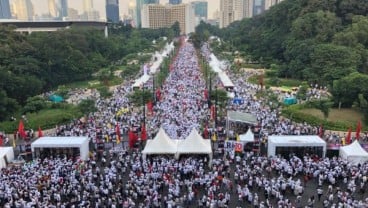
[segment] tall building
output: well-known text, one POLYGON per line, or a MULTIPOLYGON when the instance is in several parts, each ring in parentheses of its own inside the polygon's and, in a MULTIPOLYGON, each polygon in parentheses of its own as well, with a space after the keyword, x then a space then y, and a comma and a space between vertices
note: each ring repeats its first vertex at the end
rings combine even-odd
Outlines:
POLYGON ((59 2, 58 8, 59 6, 59 17, 62 19, 66 18, 67 16, 68 18, 68 0, 59 0, 58 4, 59 2))
POLYGON ((93 9, 93 0, 83 0, 83 11, 85 12, 92 11, 93 9))
POLYGON ((182 2, 182 0, 169 0, 169 4, 175 5, 183 3, 182 2))
POLYGON ((251 18, 253 15, 253 10, 254 0, 244 0, 244 4, 243 17, 247 18, 251 18))
POLYGON ((253 11, 253 16, 258 15, 264 12, 265 10, 265 0, 254 0, 253 11))
POLYGON ((242 0, 221 0, 220 3, 220 28, 222 28, 226 27, 231 23, 235 21, 241 20, 243 18, 244 8, 244 1, 242 0))
POLYGON ((119 17, 119 0, 106 0, 106 15, 107 21, 110 21, 114 23, 118 23, 120 18, 119 17))
POLYGON ((10 19, 12 17, 10 7, 9 0, 0 0, 0 19, 10 19))
POLYGON ((19 20, 33 20, 34 10, 33 11, 33 6, 30 0, 13 0, 12 4, 13 10, 15 17, 19 20))
POLYGON ((48 0, 48 5, 50 18, 51 17, 53 18, 58 17, 58 12, 55 0, 48 0))
POLYGON ((80 17, 78 13, 78 10, 72 8, 68 8, 68 20, 80 20, 80 17))
POLYGON ((83 20, 90 21, 95 21, 100 19, 99 12, 95 10, 94 9, 93 4, 93 0, 84 0, 83 3, 83 12, 81 16, 82 21, 83 20))
POLYGON ((265 4, 265 10, 267 10, 271 7, 281 2, 282 1, 284 0, 265 0, 264 6, 265 4))
POLYGON ((187 34, 193 32, 195 27, 194 14, 194 10, 191 4, 167 5, 151 4, 143 5, 142 12, 142 28, 158 28, 171 27, 175 22, 179 22, 180 29, 182 34, 187 34))
POLYGON ((141 13, 143 6, 143 5, 148 4, 159 4, 159 0, 136 0, 136 17, 133 19, 135 19, 135 23, 136 27, 141 27, 142 23, 141 21, 142 15, 142 11, 141 13))
POLYGON ((209 18, 208 17, 208 2, 206 1, 193 1, 192 4, 194 8, 194 12, 195 16, 205 19, 209 18))

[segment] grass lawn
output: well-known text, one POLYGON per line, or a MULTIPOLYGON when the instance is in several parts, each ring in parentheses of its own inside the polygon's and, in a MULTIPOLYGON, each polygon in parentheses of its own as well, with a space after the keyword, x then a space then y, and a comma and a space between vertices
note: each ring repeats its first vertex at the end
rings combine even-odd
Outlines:
MULTIPOLYGON (((352 109, 340 109, 334 108, 330 110, 329 116, 327 119, 327 120, 332 122, 337 121, 344 121, 350 123, 351 123, 352 126, 355 126, 359 120, 363 121, 365 119, 364 118, 363 114, 356 110, 352 109)), ((302 109, 301 112, 317 117, 321 119, 324 119, 324 117, 321 111, 317 109, 302 109)), ((363 128, 365 127, 364 122, 362 122, 362 126, 363 128)))
MULTIPOLYGON (((66 105, 61 108, 57 108, 45 109, 40 111, 36 113, 28 113, 26 116, 29 121, 24 123, 26 129, 32 129, 36 132, 39 126, 43 129, 47 129, 54 128, 56 125, 68 123, 73 119, 81 117, 82 113, 78 110, 76 106, 66 105)), ((7 121, 0 123, 0 130, 9 133, 13 133, 14 130, 18 128, 19 119, 15 122, 7 121)))

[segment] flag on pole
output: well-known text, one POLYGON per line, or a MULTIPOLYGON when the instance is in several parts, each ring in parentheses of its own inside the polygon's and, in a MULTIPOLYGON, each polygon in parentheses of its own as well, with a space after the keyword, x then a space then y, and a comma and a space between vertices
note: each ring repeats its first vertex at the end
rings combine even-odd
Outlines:
POLYGON ((128 137, 129 141, 128 140, 129 144, 129 148, 133 148, 136 141, 135 139, 135 135, 133 131, 130 129, 128 133, 128 137))
POLYGON ((41 128, 39 125, 38 132, 38 138, 43 137, 43 133, 41 128))
POLYGON ((151 100, 147 103, 147 108, 150 114, 152 115, 153 111, 153 104, 151 100))
POLYGON ((359 140, 360 136, 361 128, 362 128, 361 121, 358 121, 357 127, 356 130, 356 137, 355 135, 356 140, 359 140))
POLYGON ((18 127, 18 131, 21 138, 24 139, 26 138, 26 133, 24 129, 24 127, 23 120, 20 120, 18 127))
POLYGON ((318 136, 322 138, 323 134, 323 125, 321 124, 319 128, 318 135, 318 136))
POLYGON ((116 142, 118 145, 121 141, 121 134, 120 129, 118 123, 116 125, 115 131, 116 129, 116 142))
POLYGON ((4 137, 1 133, 0 135, 0 146, 3 146, 3 141, 4 137))
POLYGON ((215 105, 211 105, 210 110, 210 116, 211 120, 214 120, 215 119, 215 115, 216 107, 215 105))
POLYGON ((144 124, 143 123, 141 130, 141 137, 142 141, 145 141, 147 138, 147 134, 146 129, 144 124))
POLYGON ((345 142, 347 145, 351 143, 351 128, 350 126, 348 132, 345 142))
POLYGON ((207 139, 208 137, 209 131, 208 133, 208 128, 207 123, 203 132, 204 139, 207 139))

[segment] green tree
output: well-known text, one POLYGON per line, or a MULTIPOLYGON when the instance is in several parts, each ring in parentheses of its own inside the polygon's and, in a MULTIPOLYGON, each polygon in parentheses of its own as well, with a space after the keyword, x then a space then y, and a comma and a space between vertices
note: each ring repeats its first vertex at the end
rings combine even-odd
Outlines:
POLYGON ((104 83, 105 87, 106 86, 109 84, 109 80, 113 78, 113 73, 111 68, 104 68, 100 70, 97 74, 98 80, 104 83))
POLYGON ((181 33, 180 24, 177 20, 171 27, 172 31, 173 30, 175 38, 176 37, 180 36, 181 33))
POLYGON ((140 106, 144 105, 150 101, 150 100, 153 101, 153 96, 152 91, 148 90, 135 90, 130 94, 128 96, 130 103, 131 103, 136 106, 140 106))
POLYGON ((81 101, 78 105, 78 107, 81 113, 82 112, 84 116, 88 115, 90 113, 95 112, 97 109, 95 105, 95 101, 91 99, 85 99, 81 101))
POLYGON ((329 115, 331 107, 333 106, 333 102, 329 101, 331 100, 324 99, 320 99, 322 100, 318 100, 310 101, 306 104, 313 108, 315 108, 319 110, 323 113, 325 119, 327 119, 329 115))
POLYGON ((23 114, 30 113, 38 112, 46 107, 46 101, 43 97, 37 96, 33 96, 35 97, 29 97, 26 102, 25 106, 23 108, 23 114))

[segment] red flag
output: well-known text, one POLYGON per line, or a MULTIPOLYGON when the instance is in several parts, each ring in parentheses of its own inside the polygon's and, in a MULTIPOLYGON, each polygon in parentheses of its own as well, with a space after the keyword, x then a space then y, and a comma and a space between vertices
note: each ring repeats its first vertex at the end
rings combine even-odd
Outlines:
POLYGON ((0 134, 0 146, 3 146, 3 135, 0 134))
POLYGON ((208 137, 209 132, 208 131, 208 126, 206 125, 204 130, 203 133, 204 139, 207 139, 208 137))
POLYGON ((153 104, 151 100, 147 103, 147 108, 149 111, 151 115, 153 112, 153 104))
POLYGON ((322 138, 323 134, 323 125, 321 124, 319 128, 318 135, 318 136, 322 138))
POLYGON ((216 106, 215 105, 211 105, 210 112, 210 119, 213 120, 214 120, 216 115, 215 116, 216 106))
POLYGON ((147 138, 147 133, 145 127, 145 125, 142 125, 141 133, 141 137, 142 141, 145 141, 147 138))
POLYGON ((161 93, 160 89, 157 89, 155 93, 156 93, 156 97, 157 101, 160 101, 161 99, 161 93))
POLYGON ((359 140, 360 136, 360 132, 362 127, 361 125, 361 121, 358 121, 357 127, 356 130, 356 137, 355 135, 356 140, 359 140))
POLYGON ((116 125, 115 131, 116 129, 116 142, 118 145, 121 141, 121 134, 120 129, 118 123, 116 125))
POLYGON ((134 143, 135 145, 137 138, 136 140, 136 136, 132 130, 129 130, 128 134, 129 142, 129 147, 132 148, 134 147, 134 143))
POLYGON ((38 132, 38 137, 40 137, 38 138, 43 137, 43 133, 40 126, 39 125, 38 132))
POLYGON ((349 127, 348 133, 345 141, 347 141, 344 143, 349 144, 351 143, 351 127, 349 127))
POLYGON ((26 133, 24 129, 24 127, 23 120, 20 120, 18 127, 18 131, 21 138, 24 139, 26 138, 26 133))
POLYGON ((206 88, 204 91, 204 97, 206 101, 208 98, 208 90, 206 88))

